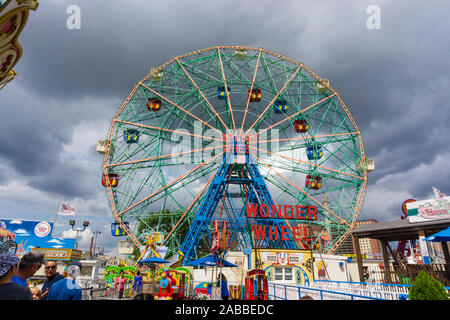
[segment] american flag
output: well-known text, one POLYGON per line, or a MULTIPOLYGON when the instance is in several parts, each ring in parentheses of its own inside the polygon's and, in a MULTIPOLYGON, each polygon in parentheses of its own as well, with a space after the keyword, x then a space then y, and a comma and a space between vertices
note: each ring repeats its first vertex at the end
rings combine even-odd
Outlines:
POLYGON ((74 216, 76 211, 74 206, 73 206, 68 203, 60 201, 58 206, 57 215, 70 216, 74 216))

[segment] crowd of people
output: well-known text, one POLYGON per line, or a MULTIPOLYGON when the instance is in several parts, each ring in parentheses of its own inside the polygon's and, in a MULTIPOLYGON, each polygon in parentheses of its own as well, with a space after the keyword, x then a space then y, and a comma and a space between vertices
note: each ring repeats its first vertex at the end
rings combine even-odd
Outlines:
POLYGON ((54 260, 46 260, 45 263, 43 254, 31 252, 24 254, 20 260, 15 253, 8 252, 0 253, 0 300, 81 300, 82 292, 81 288, 75 281, 76 276, 81 274, 82 265, 78 262, 71 262, 62 276, 58 271, 57 273, 57 262, 54 260), (41 289, 37 286, 31 287, 29 285, 27 279, 33 276, 44 264, 46 279, 41 289))

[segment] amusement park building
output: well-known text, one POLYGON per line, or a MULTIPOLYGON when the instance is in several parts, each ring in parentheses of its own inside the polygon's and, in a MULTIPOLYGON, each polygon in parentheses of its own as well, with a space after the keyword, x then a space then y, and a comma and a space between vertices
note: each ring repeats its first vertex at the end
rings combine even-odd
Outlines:
MULTIPOLYGON (((361 251, 361 253, 367 257, 375 258, 376 257, 381 257, 381 246, 379 241, 375 239, 363 238, 359 240, 361 251)), ((353 237, 348 236, 341 246, 336 252, 336 254, 347 255, 356 255, 355 243, 353 237)), ((377 223, 377 220, 373 219, 366 220, 356 221, 356 228, 368 224, 377 223)))

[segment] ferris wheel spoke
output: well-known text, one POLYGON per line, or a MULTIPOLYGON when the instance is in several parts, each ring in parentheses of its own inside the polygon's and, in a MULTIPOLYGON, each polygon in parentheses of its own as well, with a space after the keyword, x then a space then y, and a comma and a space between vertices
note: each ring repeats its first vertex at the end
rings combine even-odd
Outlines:
POLYGON ((198 91, 205 101, 209 106, 221 123, 223 126, 225 132, 227 128, 227 127, 223 120, 222 119, 218 114, 205 95, 196 83, 191 76, 186 70, 182 63, 178 60, 180 59, 176 59, 176 60, 180 67, 181 67, 196 89, 198 91))
POLYGON ((116 163, 108 164, 106 166, 107 168, 133 164, 152 161, 157 160, 168 158, 173 158, 181 155, 185 155, 189 154, 194 153, 221 148, 223 147, 221 146, 213 146, 215 147, 210 147, 206 148, 198 149, 176 153, 169 154, 158 156, 151 157, 143 159, 128 161, 116 163))
MULTIPOLYGON (((253 90, 254 86, 258 70, 260 61, 261 60, 262 50, 259 50, 258 58, 256 64, 252 81, 250 91, 251 93, 253 90)), ((248 110, 249 105, 251 96, 249 94, 248 96, 244 114, 241 127, 241 131, 243 131, 245 123, 246 117, 248 110)))
POLYGON ((164 190, 168 187, 176 183, 187 176, 191 174, 200 168, 211 162, 224 153, 225 152, 221 152, 221 153, 208 160, 208 161, 201 164, 176 179, 170 183, 161 188, 129 207, 118 214, 119 217, 126 212, 132 209, 138 205, 145 201, 164 190))
POLYGON ((291 119, 296 116, 324 102, 333 97, 337 94, 335 93, 331 95, 326 97, 315 103, 307 107, 280 121, 260 131, 259 133, 251 135, 251 137, 254 137, 256 135, 260 135, 260 134, 273 128, 286 121, 291 119))
POLYGON ((116 122, 122 123, 134 126, 140 127, 157 131, 164 131, 177 134, 186 135, 194 137, 200 137, 198 138, 213 140, 222 142, 224 140, 211 137, 195 134, 189 133, 185 131, 181 131, 169 129, 153 126, 140 124, 138 123, 131 122, 119 120, 113 120, 116 122))
POLYGON ((269 165, 260 158, 254 154, 252 155, 264 164, 264 165, 268 167, 287 182, 297 189, 303 193, 309 198, 326 210, 338 218, 340 222, 349 226, 348 222, 343 219, 326 207, 320 202, 306 192, 302 189, 300 188, 273 168, 273 167, 269 165))
POLYGON ((253 147, 249 147, 251 149, 264 152, 268 154, 280 157, 295 162, 309 166, 311 166, 319 168, 341 174, 353 177, 358 179, 365 180, 364 177, 357 176, 352 174, 333 169, 320 165, 315 164, 310 162, 304 161, 283 155, 279 153, 275 153, 265 150, 253 147))
POLYGON ((154 94, 158 96, 171 104, 184 112, 193 118, 201 122, 205 125, 214 130, 220 133, 222 132, 210 124, 202 120, 188 111, 159 93, 142 83, 139 84, 154 94))
POLYGON ((287 87, 291 82, 294 77, 298 74, 302 67, 303 66, 299 66, 289 79, 278 92, 268 105, 246 132, 247 133, 254 127, 267 111, 273 104, 280 95, 287 87))
POLYGON ((227 105, 229 108, 229 112, 231 116, 233 127, 235 133, 236 135, 236 126, 235 122, 229 94, 229 92, 226 78, 223 64, 221 54, 219 47, 217 48, 217 52, 221 68, 223 80, 227 98, 227 105))

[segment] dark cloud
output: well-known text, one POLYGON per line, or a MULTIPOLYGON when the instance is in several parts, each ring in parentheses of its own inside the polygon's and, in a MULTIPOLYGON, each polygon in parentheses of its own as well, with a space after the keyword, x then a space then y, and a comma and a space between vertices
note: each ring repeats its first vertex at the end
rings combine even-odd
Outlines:
MULTIPOLYGON (((321 77, 330 79, 331 86, 336 89, 354 117, 363 135, 367 157, 376 159, 376 171, 370 175, 364 216, 376 215, 375 204, 394 195, 399 198, 411 195, 419 199, 429 196, 431 185, 435 184, 444 191, 450 192, 443 165, 449 158, 450 108, 446 96, 450 82, 449 40, 450 22, 448 15, 450 4, 445 1, 426 2, 392 1, 281 1, 136 1, 74 1, 81 9, 81 30, 70 30, 66 28, 68 2, 42 1, 37 11, 32 13, 20 39, 25 53, 16 68, 19 76, 0 92, 0 187, 17 181, 50 196, 77 199, 85 212, 100 215, 107 213, 107 201, 100 183, 102 157, 95 152, 96 141, 105 138, 111 118, 134 85, 154 67, 161 65, 173 57, 195 50, 217 45, 245 45, 265 48, 302 62, 321 77), (373 4, 381 8, 381 30, 369 30, 366 26, 367 16, 366 7, 373 4), (97 133, 84 133, 86 122, 100 129, 97 133), (81 145, 68 151, 66 146, 81 145), (418 177, 419 173, 429 178, 418 177)), ((379 220, 395 216, 398 199, 391 198, 379 220)))

